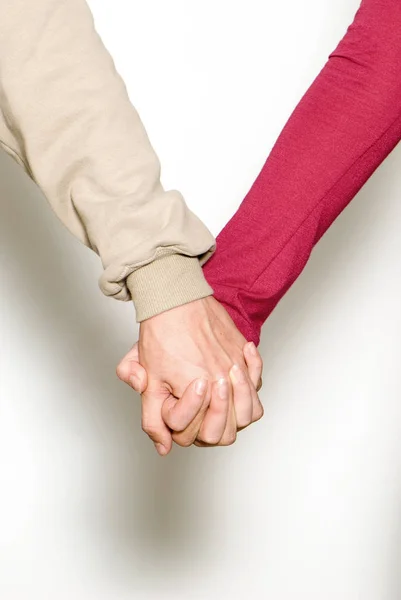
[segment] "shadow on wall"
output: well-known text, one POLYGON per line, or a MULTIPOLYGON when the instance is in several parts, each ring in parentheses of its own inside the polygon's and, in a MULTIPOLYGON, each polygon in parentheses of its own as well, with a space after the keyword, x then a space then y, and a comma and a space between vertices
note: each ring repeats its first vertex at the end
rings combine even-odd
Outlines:
MULTIPOLYGON (((91 535, 96 543, 100 540, 115 554, 115 547, 119 548, 121 559, 128 562, 130 569, 141 569, 138 559, 145 563, 151 558, 154 568, 160 563, 162 570, 168 569, 169 561, 193 562, 203 545, 207 545, 209 530, 202 521, 200 506, 204 501, 202 493, 202 473, 211 465, 212 455, 206 457, 194 448, 186 451, 177 450, 167 459, 160 459, 140 427, 140 398, 116 378, 115 368, 119 360, 138 337, 135 326, 126 334, 127 322, 117 319, 112 299, 103 299, 95 283, 101 267, 85 248, 71 236, 57 220, 38 189, 12 160, 1 151, 0 161, 0 270, 3 270, 3 256, 7 257, 7 268, 2 276, 17 283, 15 292, 24 295, 15 302, 26 306, 27 342, 35 338, 28 329, 31 322, 35 337, 41 335, 56 354, 51 377, 56 381, 78 380, 80 393, 69 400, 79 419, 94 419, 87 426, 96 430, 100 422, 99 440, 94 452, 99 451, 99 465, 83 493, 84 500, 79 521, 95 529, 91 535), (111 431, 116 461, 108 467, 104 466, 103 434, 111 431), (188 476, 195 470, 199 479, 199 491, 193 477, 188 476)), ((61 402, 56 393, 49 403, 61 402)), ((128 316, 134 324, 133 310, 128 316)), ((60 415, 66 409, 60 406, 60 415)))
MULTIPOLYGON (((81 419, 88 419, 95 413, 106 431, 110 428, 115 434, 115 463, 105 472, 100 457, 95 481, 86 492, 81 520, 93 523, 93 506, 97 507, 93 537, 109 540, 111 552, 118 546, 121 557, 132 568, 139 569, 151 558, 152 566, 167 574, 170 564, 202 564, 207 561, 215 521, 224 507, 214 495, 213 477, 225 457, 231 463, 236 452, 244 452, 239 442, 235 449, 213 451, 177 450, 166 460, 159 459, 146 437, 140 430, 140 406, 138 397, 117 380, 113 369, 136 336, 135 328, 126 337, 118 331, 123 324, 108 307, 112 300, 102 300, 93 279, 96 271, 88 252, 79 246, 57 221, 37 189, 12 160, 0 154, 0 250, 11 260, 13 276, 25 298, 16 301, 26 304, 26 309, 35 321, 35 331, 40 330, 58 357, 53 368, 60 369, 60 376, 77 379, 82 393, 71 400, 81 419), (138 567, 138 556, 143 562, 138 567)), ((311 295, 324 287, 329 278, 341 289, 343 266, 350 257, 366 250, 357 241, 373 234, 383 209, 377 202, 386 186, 395 184, 389 175, 401 158, 398 151, 389 160, 320 243, 304 273, 270 318, 261 347, 266 366, 264 396, 268 399, 268 385, 277 376, 274 372, 275 356, 281 352, 293 327, 314 317, 309 305, 311 295)), ((268 417, 260 426, 268 433, 268 417)))

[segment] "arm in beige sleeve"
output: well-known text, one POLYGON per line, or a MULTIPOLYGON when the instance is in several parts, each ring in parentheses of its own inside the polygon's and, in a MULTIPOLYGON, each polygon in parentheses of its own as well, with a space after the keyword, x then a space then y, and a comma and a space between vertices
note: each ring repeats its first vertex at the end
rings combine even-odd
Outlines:
POLYGON ((160 166, 140 119, 129 100, 125 86, 95 29, 92 16, 85 0, 2 0, 0 4, 0 144, 26 171, 42 190, 56 213, 72 233, 101 257, 104 269, 99 285, 105 294, 123 300, 134 299, 138 321, 213 293, 203 277, 201 266, 214 250, 214 240, 209 231, 187 207, 181 195, 175 191, 165 191, 160 182, 160 166))

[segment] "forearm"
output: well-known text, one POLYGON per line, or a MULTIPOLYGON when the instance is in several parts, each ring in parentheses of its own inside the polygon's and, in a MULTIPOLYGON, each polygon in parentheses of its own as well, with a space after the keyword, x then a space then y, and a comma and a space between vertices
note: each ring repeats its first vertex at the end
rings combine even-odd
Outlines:
POLYGON ((124 300, 135 299, 138 320, 211 293, 199 265, 212 251, 214 240, 206 228, 188 208, 179 192, 166 192, 160 182, 160 166, 138 115, 130 102, 123 82, 116 72, 113 62, 95 30, 92 17, 85 0, 2 0, 0 7, 0 143, 20 164, 41 188, 59 217, 74 235, 100 255, 105 269, 101 279, 101 287, 105 294, 124 300))
POLYGON ((352 26, 295 110, 276 143, 261 172, 238 211, 218 237, 217 253, 205 267, 206 277, 244 335, 257 343, 262 325, 278 302, 302 271, 315 244, 401 138, 401 4, 396 0, 364 0, 352 26))

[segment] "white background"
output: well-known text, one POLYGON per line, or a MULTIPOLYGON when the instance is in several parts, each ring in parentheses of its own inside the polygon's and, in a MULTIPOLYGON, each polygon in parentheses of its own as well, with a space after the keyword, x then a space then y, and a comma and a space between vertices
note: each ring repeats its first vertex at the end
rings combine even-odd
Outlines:
MULTIPOLYGON (((58 222, 37 190, 8 157, 0 159, 0 597, 5 600, 86 600, 268 598, 274 600, 395 600, 400 598, 401 492, 401 347, 401 147, 392 154, 320 243, 304 273, 268 321, 263 338, 265 419, 242 434, 234 448, 216 450, 176 449, 167 460, 159 459, 140 428, 139 398, 115 378, 115 365, 137 337, 133 308, 103 297, 97 287, 99 260, 70 236, 58 222)), ((181 189, 190 205, 216 234, 235 210, 257 174, 289 114, 351 22, 358 5, 357 0, 246 0, 133 0, 91 0, 98 28, 126 81, 133 102, 141 114, 162 163, 164 185, 181 189)))

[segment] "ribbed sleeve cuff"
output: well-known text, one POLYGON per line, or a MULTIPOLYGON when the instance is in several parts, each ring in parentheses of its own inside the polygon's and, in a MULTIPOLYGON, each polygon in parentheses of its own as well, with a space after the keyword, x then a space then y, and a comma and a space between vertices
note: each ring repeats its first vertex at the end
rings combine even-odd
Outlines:
POLYGON ((206 281, 198 258, 190 257, 178 254, 161 257, 133 272, 127 279, 127 285, 130 291, 136 310, 137 322, 141 322, 165 311, 213 294, 213 290, 206 281))

